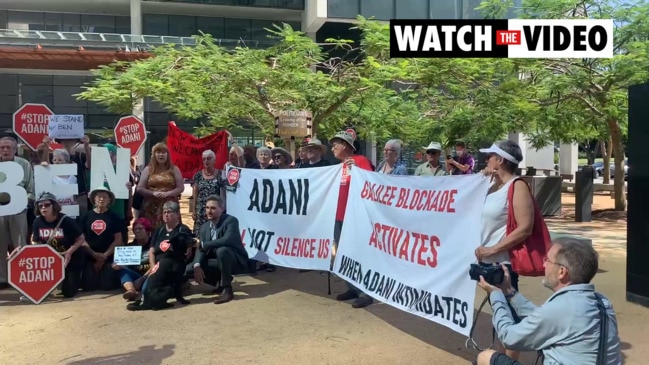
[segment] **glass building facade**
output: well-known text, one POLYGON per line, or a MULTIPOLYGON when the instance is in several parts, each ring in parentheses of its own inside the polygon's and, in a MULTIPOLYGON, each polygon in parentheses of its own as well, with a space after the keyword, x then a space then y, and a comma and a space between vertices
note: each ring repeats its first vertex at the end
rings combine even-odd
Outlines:
POLYGON ((257 7, 287 9, 298 10, 304 10, 305 6, 305 0, 154 0, 152 1, 165 2, 194 3, 197 4, 223 5, 232 6, 257 7))
MULTIPOLYGON (((75 95, 83 91, 82 86, 91 81, 93 76, 76 76, 49 74, 12 73, 7 69, 0 77, 0 130, 12 129, 12 114, 22 105, 26 103, 46 104, 55 114, 84 114, 87 129, 98 130, 105 129, 112 130, 120 116, 111 113, 95 103, 76 100, 75 95)), ((191 36, 202 32, 207 33, 218 39, 231 40, 230 44, 236 44, 236 40, 244 40, 258 41, 262 44, 270 44, 265 28, 272 28, 273 24, 288 23, 295 29, 300 29, 300 22, 293 22, 237 18, 213 17, 155 14, 142 14, 142 33, 148 35, 171 36, 191 36)), ((47 12, 0 10, 0 29, 12 29, 36 31, 50 31, 131 34, 131 20, 129 16, 75 14, 47 12)), ((144 99, 144 119, 151 133, 151 141, 158 141, 166 137, 166 128, 168 120, 177 120, 154 101, 144 99)), ((190 130, 196 121, 181 121, 190 130)), ((296 3, 290 0, 286 3, 296 3)), ((259 0, 258 4, 265 3, 259 0)))

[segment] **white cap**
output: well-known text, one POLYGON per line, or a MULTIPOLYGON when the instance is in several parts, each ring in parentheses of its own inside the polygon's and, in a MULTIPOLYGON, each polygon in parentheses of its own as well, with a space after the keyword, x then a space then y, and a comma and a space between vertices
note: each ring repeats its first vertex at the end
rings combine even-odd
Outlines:
POLYGON ((488 154, 492 153, 496 154, 505 159, 515 164, 519 164, 520 162, 510 154, 506 152, 499 147, 495 144, 492 144, 491 147, 478 150, 482 153, 484 153, 488 154))

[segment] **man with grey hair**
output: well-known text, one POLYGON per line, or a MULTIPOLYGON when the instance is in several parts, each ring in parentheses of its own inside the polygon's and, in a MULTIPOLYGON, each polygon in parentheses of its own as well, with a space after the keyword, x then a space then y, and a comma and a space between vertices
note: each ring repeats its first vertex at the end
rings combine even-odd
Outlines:
MULTIPOLYGON (((7 255, 9 244, 15 247, 27 245, 28 236, 27 205, 21 212, 13 215, 5 216, 0 216, 0 289, 8 288, 7 255)), ((14 162, 19 164, 22 168, 24 172, 23 178, 18 185, 25 189, 27 193, 28 205, 33 205, 34 197, 34 186, 33 171, 30 162, 17 156, 17 140, 7 136, 0 138, 0 162, 14 162)), ((3 205, 10 202, 10 195, 4 192, 0 194, 0 204, 3 205)), ((0 173, 0 182, 6 181, 7 177, 4 173, 0 173)))
MULTIPOLYGON (((545 260, 545 276, 542 284, 555 293, 543 305, 538 307, 514 290, 511 284, 508 269, 504 264, 505 278, 499 288, 491 285, 482 278, 478 285, 488 293, 493 311, 493 326, 499 339, 507 349, 522 351, 541 350, 546 364, 621 364, 620 344, 615 313, 609 300, 601 294, 595 292, 594 287, 590 282, 598 270, 598 256, 592 245, 572 238, 559 238, 553 242, 545 260), (517 324, 514 320, 508 302, 522 320, 517 324)), ((485 350, 478 355, 477 365, 517 365, 519 362, 492 350, 485 350)))

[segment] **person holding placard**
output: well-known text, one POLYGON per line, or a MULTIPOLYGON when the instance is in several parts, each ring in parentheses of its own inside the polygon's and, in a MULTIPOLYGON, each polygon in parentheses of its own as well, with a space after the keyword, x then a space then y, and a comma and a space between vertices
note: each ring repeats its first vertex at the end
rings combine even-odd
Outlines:
POLYGON ((148 254, 151 244, 151 239, 153 228, 150 222, 145 218, 139 218, 133 223, 132 230, 135 239, 126 245, 129 246, 142 246, 140 264, 138 265, 124 267, 114 264, 112 266, 114 270, 117 270, 122 286, 126 291, 122 297, 130 301, 136 300, 139 296, 139 292, 150 271, 149 258, 148 254))
POLYGON ((81 218, 80 225, 85 236, 84 248, 88 254, 84 264, 82 287, 84 291, 105 290, 113 290, 119 287, 119 281, 116 273, 112 268, 113 251, 115 247, 123 245, 121 229, 123 221, 108 209, 115 202, 115 195, 105 187, 98 187, 91 192, 90 199, 95 207, 81 218))
MULTIPOLYGON (((80 216, 86 213, 88 209, 88 199, 87 195, 89 174, 86 173, 90 168, 90 144, 89 137, 84 135, 81 139, 66 139, 56 140, 61 143, 70 156, 70 163, 77 164, 77 174, 76 176, 78 188, 78 193, 76 197, 80 216)), ((37 147, 41 162, 50 162, 50 158, 49 154, 50 148, 50 143, 54 141, 50 137, 45 137, 42 144, 37 147)))
MULTIPOLYGON (((354 135, 346 131, 340 131, 333 137, 329 141, 332 146, 332 150, 334 157, 343 163, 343 169, 341 179, 340 190, 334 228, 334 255, 339 244, 349 192, 351 179, 350 169, 357 168, 372 171, 372 166, 370 162, 366 157, 356 154, 355 139, 354 135)), ((373 303, 373 299, 347 281, 348 290, 338 295, 335 300, 344 301, 353 299, 352 308, 363 308, 373 303)), ((353 242, 347 244, 354 244, 353 242)))
POLYGON ((75 221, 75 220, 61 213, 61 208, 56 197, 53 194, 45 192, 40 195, 36 200, 35 205, 36 218, 33 224, 33 233, 32 240, 33 244, 48 244, 64 256, 65 264, 65 274, 64 279, 60 286, 62 295, 67 298, 74 297, 81 286, 82 274, 85 254, 81 248, 85 240, 84 236, 75 221))
POLYGON ((152 223, 155 228, 162 224, 163 206, 168 201, 178 202, 180 195, 184 190, 184 181, 180 169, 173 164, 169 156, 169 150, 166 144, 162 143, 158 143, 152 147, 152 155, 150 163, 143 171, 138 185, 136 191, 144 197, 140 215, 148 219, 152 223))
MULTIPOLYGON (((54 164, 71 164, 70 156, 69 152, 64 149, 57 149, 53 151, 52 162, 54 164)), ((77 177, 73 175, 69 175, 67 176, 54 176, 52 180, 54 185, 77 185, 77 177)), ((61 206, 72 205, 76 205, 77 203, 76 196, 73 195, 69 196, 58 196, 58 201, 61 206)), ((49 166, 49 162, 43 160, 40 164, 45 167, 49 166)))

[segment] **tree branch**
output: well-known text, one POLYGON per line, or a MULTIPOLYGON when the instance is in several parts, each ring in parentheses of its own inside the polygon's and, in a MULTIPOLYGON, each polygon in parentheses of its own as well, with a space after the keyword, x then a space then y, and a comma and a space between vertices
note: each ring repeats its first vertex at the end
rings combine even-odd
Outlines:
POLYGON ((317 126, 320 122, 335 112, 339 108, 352 96, 357 93, 359 93, 369 89, 371 87, 361 87, 361 88, 350 90, 343 95, 342 97, 325 109, 322 113, 318 113, 313 119, 313 124, 317 126))

